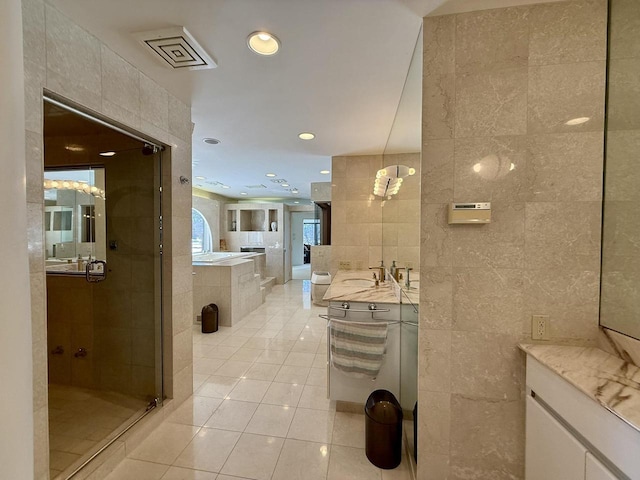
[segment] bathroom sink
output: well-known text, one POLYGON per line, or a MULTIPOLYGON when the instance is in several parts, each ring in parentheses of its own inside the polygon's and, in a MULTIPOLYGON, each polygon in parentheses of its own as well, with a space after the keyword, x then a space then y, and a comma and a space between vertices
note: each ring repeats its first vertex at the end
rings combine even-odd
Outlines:
POLYGON ((364 279, 346 279, 341 282, 340 283, 345 286, 356 287, 370 287, 374 285, 374 280, 364 279))

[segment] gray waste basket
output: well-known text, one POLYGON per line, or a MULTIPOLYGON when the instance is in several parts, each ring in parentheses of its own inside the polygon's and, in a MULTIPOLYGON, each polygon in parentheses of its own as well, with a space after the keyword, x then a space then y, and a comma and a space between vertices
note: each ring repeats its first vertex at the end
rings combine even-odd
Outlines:
POLYGON ((376 390, 370 394, 365 405, 365 449, 366 455, 370 462, 381 469, 394 469, 401 463, 402 445, 402 427, 403 415, 402 408, 393 394, 386 390, 376 390))

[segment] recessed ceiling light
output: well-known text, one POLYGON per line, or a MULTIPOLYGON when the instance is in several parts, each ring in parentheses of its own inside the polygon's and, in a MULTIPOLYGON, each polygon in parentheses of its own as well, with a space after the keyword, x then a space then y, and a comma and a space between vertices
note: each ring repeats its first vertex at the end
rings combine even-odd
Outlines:
POLYGON ((248 47, 257 54, 267 56, 276 54, 279 50, 280 46, 280 42, 274 35, 267 32, 259 31, 249 34, 247 41, 248 47))
POLYGON ((277 175, 273 173, 267 173, 266 176, 269 177, 276 177, 277 175))
POLYGON ((303 132, 298 135, 300 139, 305 140, 311 140, 315 138, 315 134, 314 134, 310 132, 303 132))
POLYGON ((249 194, 246 192, 240 192, 240 195, 245 195, 245 196, 249 194))
POLYGON ((111 157, 115 155, 117 153, 114 151, 107 151, 103 152, 100 152, 99 155, 105 157, 111 157))
POLYGON ((569 120, 564 124, 571 126, 582 124, 588 122, 590 119, 590 117, 580 117, 569 120))
POLYGON ((294 201, 294 204, 298 204, 301 202, 298 201, 294 201))
POLYGON ((221 141, 217 139, 213 138, 205 138, 204 137, 203 142, 211 145, 216 145, 221 143, 221 141))
POLYGON ((207 178, 203 176, 196 176, 195 178, 198 180, 204 180, 207 178))
POLYGON ((222 188, 224 189, 228 189, 231 187, 227 185, 222 185, 222 188))
POLYGON ((289 184, 285 183, 281 184, 282 187, 289 187, 289 184))
POLYGON ((290 191, 294 194, 298 194, 300 192, 295 188, 290 191))
POLYGON ((330 174, 330 171, 328 170, 321 170, 320 173, 326 175, 326 174, 330 174))

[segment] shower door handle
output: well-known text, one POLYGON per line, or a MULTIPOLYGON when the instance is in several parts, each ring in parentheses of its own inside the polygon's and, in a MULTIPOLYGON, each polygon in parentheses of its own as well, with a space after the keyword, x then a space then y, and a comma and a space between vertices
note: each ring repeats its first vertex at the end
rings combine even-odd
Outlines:
POLYGON ((92 283, 97 283, 105 280, 107 275, 106 261, 96 260, 87 263, 85 271, 85 278, 87 282, 92 283), (92 268, 94 266, 98 266, 98 264, 102 266, 101 270, 92 268), (94 273, 97 271, 99 273, 94 273))

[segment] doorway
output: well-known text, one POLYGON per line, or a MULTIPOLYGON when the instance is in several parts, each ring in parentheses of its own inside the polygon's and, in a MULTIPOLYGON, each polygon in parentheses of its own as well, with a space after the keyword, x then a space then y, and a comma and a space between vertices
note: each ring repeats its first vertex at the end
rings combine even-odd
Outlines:
POLYGON ((320 220, 315 218, 315 214, 313 210, 309 209, 308 211, 297 211, 291 212, 291 230, 292 252, 292 279, 310 280, 311 276, 311 246, 320 244, 320 220))
POLYGON ((44 218, 47 312, 47 348, 49 415, 50 478, 70 479, 92 457, 162 401, 162 249, 161 147, 127 135, 69 109, 55 100, 44 99, 44 160, 45 214, 44 218))

